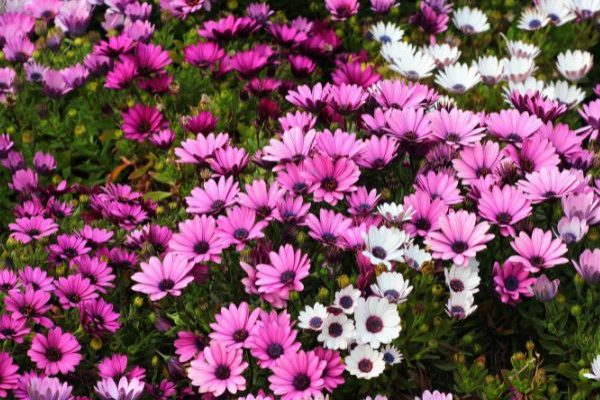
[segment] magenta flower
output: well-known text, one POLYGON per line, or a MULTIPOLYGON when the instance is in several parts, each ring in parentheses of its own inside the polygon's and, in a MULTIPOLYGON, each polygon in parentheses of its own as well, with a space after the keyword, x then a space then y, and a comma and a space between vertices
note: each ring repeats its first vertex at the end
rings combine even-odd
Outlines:
POLYGON ((563 212, 568 219, 577 218, 584 221, 589 225, 597 224, 600 220, 600 198, 592 192, 585 193, 573 193, 566 196, 561 199, 561 204, 563 212))
POLYGON ((121 126, 125 138, 142 143, 150 135, 168 127, 168 123, 164 120, 162 115, 159 110, 154 107, 139 104, 137 104, 123 113, 123 123, 121 126))
POLYGON ((50 293, 43 291, 36 291, 30 287, 26 287, 24 291, 13 290, 9 292, 5 299, 5 303, 6 311, 11 312, 13 317, 36 323, 48 328, 53 326, 53 322, 48 318, 43 315, 51 309, 50 300, 50 293))
POLYGON ((332 74, 332 80, 336 85, 347 84, 354 84, 364 88, 368 88, 380 80, 380 75, 374 72, 373 68, 370 66, 364 66, 360 61, 352 61, 354 62, 340 63, 332 74))
POLYGON ((268 65, 268 56, 258 49, 252 49, 250 50, 237 52, 232 58, 229 66, 238 73, 241 78, 248 79, 255 77, 260 71, 268 65))
POLYGON ((157 73, 162 72, 163 69, 172 62, 168 52, 162 49, 161 45, 138 43, 132 55, 124 56, 133 61, 140 74, 146 76, 157 73))
POLYGON ((299 128, 305 133, 311 130, 315 126, 316 122, 316 118, 311 113, 300 111, 293 112, 295 113, 289 112, 278 119, 278 120, 281 125, 282 129, 285 131, 289 130, 295 127, 299 128))
POLYGON ((108 333, 115 333, 120 327, 119 319, 120 315, 113 311, 113 305, 100 298, 85 301, 79 304, 79 308, 81 324, 88 333, 95 335, 102 335, 108 333))
POLYGON ((206 181, 203 188, 195 188, 191 191, 191 195, 186 197, 187 207, 186 212, 194 214, 218 214, 224 209, 229 207, 235 204, 239 191, 239 184, 231 177, 226 178, 221 176, 218 181, 212 180, 206 181))
POLYGON ((512 248, 519 254, 510 257, 508 261, 519 262, 526 266, 528 271, 534 273, 544 269, 552 268, 554 266, 567 263, 568 259, 562 256, 567 253, 567 246, 559 239, 553 239, 552 232, 548 231, 544 232, 541 228, 535 228, 530 236, 525 232, 520 232, 511 244, 512 248))
POLYGON ((219 314, 215 315, 216 322, 209 324, 212 331, 209 336, 213 342, 217 342, 229 348, 239 349, 244 348, 250 348, 250 344, 248 340, 250 333, 254 327, 260 314, 260 309, 256 309, 250 312, 247 302, 241 302, 239 307, 234 304, 230 304, 229 307, 222 307, 219 314))
MULTIPOLYGON (((215 130, 218 123, 218 118, 209 111, 201 111, 193 116, 186 116, 181 118, 180 121, 181 126, 186 130, 198 135, 199 134, 207 135, 215 130)), ((214 144, 217 146, 212 146, 213 148, 218 147, 222 147, 229 140, 227 134, 221 134, 221 136, 227 139, 222 142, 218 139, 219 135, 215 139, 217 143, 214 144)))
POLYGON ((449 17, 447 12, 436 11, 436 9, 424 1, 420 3, 420 7, 416 14, 411 15, 409 19, 410 23, 417 26, 422 31, 434 35, 441 33, 447 30, 448 26, 449 17))
POLYGON ((454 168, 457 172, 458 177, 464 180, 468 183, 477 179, 486 177, 493 173, 498 165, 502 161, 503 156, 497 143, 489 141, 483 143, 479 142, 473 146, 465 148, 460 151, 460 157, 452 161, 454 168))
POLYGON ((224 243, 224 247, 228 247, 234 243, 238 252, 244 248, 247 241, 264 237, 262 230, 269 224, 265 221, 256 221, 256 215, 255 211, 249 208, 236 206, 227 210, 226 216, 221 215, 217 220, 217 237, 221 239, 224 243))
POLYGON ((225 53, 216 43, 210 42, 201 43, 189 46, 184 49, 184 57, 185 61, 199 68, 209 68, 214 66, 216 62, 220 61, 224 57, 225 53))
POLYGON ((363 142, 357 138, 355 134, 342 131, 341 129, 336 129, 334 133, 327 129, 316 135, 315 148, 318 152, 328 156, 335 160, 344 157, 355 161, 360 155, 364 148, 363 142))
POLYGON ((332 210, 328 210, 321 208, 319 211, 319 217, 309 213, 306 219, 306 224, 309 228, 309 236, 328 245, 335 246, 340 246, 343 244, 342 233, 351 227, 353 221, 343 215, 332 210))
POLYGON ((536 278, 530 277, 527 268, 521 262, 516 262, 506 261, 502 266, 497 262, 494 263, 493 272, 494 276, 495 290, 500 297, 503 303, 514 305, 522 300, 522 297, 533 297, 532 285, 536 282, 536 278))
POLYGON ((149 295, 152 301, 156 301, 168 295, 176 296, 180 296, 182 291, 194 279, 190 274, 193 266, 186 258, 170 253, 164 257, 162 261, 156 257, 151 257, 148 262, 141 262, 141 269, 143 270, 132 275, 131 279, 138 283, 132 286, 132 290, 144 293, 149 295))
POLYGON ((176 162, 184 164, 196 164, 202 166, 208 163, 209 159, 213 157, 215 151, 227 145, 229 141, 229 136, 223 133, 215 134, 211 133, 206 136, 198 134, 195 139, 188 139, 180 143, 180 147, 175 148, 175 154, 178 158, 176 162))
POLYGON ((274 394, 281 396, 281 400, 300 400, 312 397, 321 397, 324 387, 323 372, 326 365, 326 361, 321 359, 313 352, 305 352, 301 350, 279 358, 271 368, 273 374, 269 377, 270 387, 274 394))
POLYGON ((476 223, 476 215, 463 210, 451 211, 446 215, 442 216, 439 221, 440 228, 440 232, 429 232, 424 242, 432 249, 434 259, 451 260, 456 264, 463 266, 468 265, 469 259, 474 258, 478 252, 486 248, 485 244, 493 239, 494 235, 486 233, 489 229, 489 224, 485 222, 476 223))
POLYGON ((371 95, 378 105, 385 109, 395 109, 399 110, 412 109, 417 111, 434 104, 438 97, 438 93, 435 90, 428 87, 427 85, 416 82, 406 82, 402 80, 382 80, 375 85, 371 90, 371 95))
POLYGON ((30 348, 27 352, 27 354, 36 367, 43 370, 49 375, 55 375, 59 373, 65 374, 75 371, 75 367, 80 363, 82 356, 78 352, 81 348, 74 335, 68 332, 64 333, 60 327, 57 327, 49 330, 47 336, 37 333, 34 337, 30 348))
POLYGON ((62 234, 56 237, 56 243, 48 245, 49 259, 57 264, 64 262, 70 262, 75 258, 88 253, 91 249, 87 247, 87 243, 85 239, 75 234, 70 235, 66 234, 62 234))
POLYGON ((441 199, 448 206, 461 203, 463 199, 458 188, 458 183, 454 176, 442 171, 438 173, 430 170, 426 175, 420 174, 416 177, 414 186, 416 190, 420 190, 428 194, 432 200, 441 199))
POLYGON ((227 176, 232 175, 237 176, 242 172, 249 162, 249 156, 244 149, 231 146, 223 148, 218 148, 214 150, 213 158, 208 160, 209 164, 214 172, 213 176, 227 176))
POLYGON ((66 277, 59 277, 55 283, 55 293, 58 298, 61 305, 64 310, 76 307, 81 303, 98 297, 98 294, 95 289, 90 280, 78 274, 70 275, 66 277))
POLYGON ((340 356, 340 354, 336 351, 318 347, 313 350, 315 354, 322 361, 326 361, 326 364, 322 374, 322 377, 324 381, 324 389, 332 393, 335 388, 344 383, 343 372, 344 374, 345 366, 340 356))
POLYGON ((0 397, 4 398, 4 397, 8 396, 8 390, 16 389, 19 378, 18 371, 19 367, 13 363, 13 359, 8 353, 4 352, 0 352, 0 397))
POLYGON ((178 338, 174 341, 175 351, 178 356, 179 361, 183 363, 193 359, 199 354, 201 354, 206 346, 206 341, 204 337, 192 332, 185 331, 181 331, 177 333, 178 338))
POLYGON ((347 201, 349 206, 348 211, 351 215, 360 216, 365 216, 370 215, 377 205, 380 197, 375 188, 368 192, 364 186, 360 186, 356 191, 352 193, 347 197, 347 201))
POLYGON ((574 172, 567 170, 560 171, 558 167, 548 168, 527 174, 524 179, 518 182, 518 186, 525 194, 528 199, 534 204, 540 203, 547 200, 558 198, 562 198, 577 189, 581 182, 580 176, 574 172))
POLYGON ((179 233, 175 233, 169 242, 169 251, 174 255, 184 257, 194 263, 205 262, 210 261, 220 263, 222 251, 228 244, 217 235, 217 228, 215 218, 203 215, 201 216, 195 216, 193 219, 184 221, 179 224, 179 233))
POLYGON ((15 342, 20 344, 24 342, 24 337, 30 333, 30 329, 26 326, 27 320, 25 319, 16 317, 14 314, 2 314, 0 317, 0 339, 5 340, 11 340, 15 342))
POLYGON ((431 131, 430 120, 423 108, 415 108, 409 107, 401 110, 392 109, 385 113, 387 126, 384 130, 404 143, 422 143, 428 141, 431 135, 431 131))
POLYGON ((372 136, 371 138, 364 141, 365 146, 364 147, 357 162, 358 165, 365 168, 376 169, 382 169, 390 163, 397 156, 399 144, 396 139, 385 136, 380 138, 376 136, 372 136))
POLYGON ((292 74, 298 79, 303 79, 309 76, 313 73, 316 68, 316 63, 309 57, 304 55, 298 54, 300 55, 290 55, 288 58, 289 63, 292 74))
POLYGON ((534 92, 528 91, 524 94, 517 91, 510 92, 510 101, 518 111, 525 112, 538 117, 544 123, 554 120, 561 116, 569 110, 566 104, 562 104, 543 96, 538 92, 534 92))
POLYGON ((97 257, 90 257, 85 255, 75 258, 73 262, 77 269, 77 273, 90 281, 94 289, 101 293, 106 293, 106 288, 115 288, 113 283, 115 276, 111 268, 107 266, 107 262, 97 257))
POLYGON ((343 115, 347 115, 356 111, 364 105, 369 96, 368 92, 363 88, 354 84, 347 84, 343 83, 340 85, 335 85, 331 86, 329 97, 329 102, 335 111, 343 115))
POLYGON ((596 284, 600 282, 600 249, 588 250, 590 249, 585 249, 581 254, 579 258, 579 263, 572 259, 572 262, 577 272, 584 280, 590 284, 596 284))
POLYGON ((542 275, 538 277, 532 286, 532 291, 537 300, 545 302, 551 301, 555 297, 558 292, 558 288, 560 283, 560 279, 549 280, 546 275, 542 275))
POLYGON ((246 381, 242 374, 249 365, 243 359, 243 353, 241 349, 228 347, 224 344, 214 340, 210 345, 203 350, 203 356, 193 361, 188 371, 188 375, 191 381, 193 386, 199 386, 199 393, 210 393, 218 397, 227 391, 232 394, 235 394, 246 389, 246 381))
POLYGON ((484 135, 485 128, 480 126, 480 118, 475 114, 469 111, 464 111, 454 108, 449 111, 445 109, 434 111, 429 114, 431 133, 432 137, 440 140, 455 148, 463 146, 469 146, 481 140, 484 135))
POLYGON ((309 191, 313 193, 313 197, 315 201, 324 201, 333 205, 344 198, 344 193, 356 190, 355 184, 358 180, 360 176, 360 172, 357 166, 353 162, 343 158, 333 161, 329 156, 317 155, 305 161, 306 174, 309 185, 309 191))
POLYGON ((277 182, 285 189, 296 195, 303 195, 307 190, 309 186, 307 172, 306 174, 304 163, 298 165, 290 163, 286 165, 284 169, 277 171, 277 182))
POLYGON ((210 20, 204 22, 202 28, 198 30, 198 34, 202 37, 211 40, 221 41, 228 40, 238 35, 243 28, 244 20, 228 14, 228 16, 220 19, 218 21, 210 20))
POLYGON ((143 380, 145 377, 145 370, 137 366, 132 367, 128 372, 128 356, 121 354, 113 354, 112 356, 104 358, 98 365, 98 375, 104 379, 119 379, 125 376, 129 379, 136 379, 143 380))
POLYGON ((305 288, 301 281, 310 274, 310 263, 306 254, 302 254, 301 250, 296 250, 290 245, 284 245, 279 248, 278 252, 270 252, 269 255, 270 264, 262 263, 257 265, 256 281, 255 283, 258 288, 259 293, 272 294, 278 294, 278 297, 287 299, 290 291, 300 292, 305 288))
POLYGON ((501 188, 495 185, 491 190, 482 192, 478 205, 480 215, 492 223, 498 225, 503 236, 514 236, 516 233, 514 228, 514 224, 530 216, 532 212, 531 204, 519 190, 512 186, 505 185, 501 188))
POLYGON ((295 196, 292 194, 288 194, 278 200, 274 211, 273 212, 273 218, 285 224, 296 225, 300 225, 304 223, 305 216, 307 215, 311 204, 303 202, 303 198, 300 196, 295 196))
POLYGON ((252 183, 245 186, 245 193, 243 192, 238 193, 237 203, 242 204, 256 211, 257 214, 266 221, 271 221, 273 218, 272 214, 277 204, 277 201, 283 196, 284 192, 276 182, 267 187, 267 183, 263 180, 254 180, 252 183))
POLYGON ((325 0, 325 6, 331 14, 333 20, 343 21, 354 15, 358 14, 359 4, 358 0, 325 0))
POLYGON ((38 175, 33 170, 29 169, 20 169, 13 173, 12 177, 12 181, 9 185, 9 188, 17 192, 26 194, 30 193, 34 191, 38 188, 38 175))
POLYGON ((432 199, 427 193, 418 189, 415 193, 404 198, 404 210, 412 210, 411 219, 404 223, 404 230, 408 233, 413 236, 417 235, 425 238, 429 232, 438 230, 440 226, 439 222, 441 217, 447 214, 449 208, 442 199, 432 199))
POLYGON ((281 324, 275 321, 265 321, 257 324, 250 334, 249 340, 250 351, 253 357, 257 358, 259 365, 263 368, 269 368, 280 358, 300 350, 301 345, 296 340, 297 332, 287 323, 281 324))
POLYGON ((568 158, 577 154, 582 148, 583 137, 572 131, 567 124, 560 123, 553 125, 551 121, 546 124, 541 126, 538 131, 537 135, 550 141, 560 156, 568 158))
POLYGON ((30 217, 17 218, 14 223, 9 223, 9 228, 11 231, 11 237, 26 245, 33 240, 38 240, 44 237, 50 236, 58 230, 58 225, 51 219, 44 218, 43 216, 34 216, 30 217))
POLYGON ((299 86, 294 90, 290 90, 285 98, 290 103, 295 106, 303 109, 308 112, 317 113, 328 103, 331 96, 331 85, 327 83, 324 87, 321 83, 317 83, 312 88, 306 85, 299 86))
POLYGON ((126 59, 116 63, 106 76, 105 84, 104 87, 111 89, 120 90, 125 88, 132 84, 136 77, 138 76, 139 72, 134 62, 130 60, 126 59))

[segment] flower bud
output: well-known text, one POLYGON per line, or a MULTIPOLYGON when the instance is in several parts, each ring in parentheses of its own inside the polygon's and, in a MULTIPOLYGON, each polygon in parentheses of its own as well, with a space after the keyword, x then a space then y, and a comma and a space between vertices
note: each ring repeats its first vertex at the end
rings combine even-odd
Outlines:
POLYGON ((555 298, 558 292, 558 287, 560 283, 559 278, 552 281, 549 280, 546 275, 541 275, 532 286, 532 290, 537 300, 545 302, 550 301, 555 298))
POLYGON ((103 344, 101 339, 97 337, 94 337, 90 342, 90 346, 94 351, 98 351, 102 348, 102 344, 103 344))

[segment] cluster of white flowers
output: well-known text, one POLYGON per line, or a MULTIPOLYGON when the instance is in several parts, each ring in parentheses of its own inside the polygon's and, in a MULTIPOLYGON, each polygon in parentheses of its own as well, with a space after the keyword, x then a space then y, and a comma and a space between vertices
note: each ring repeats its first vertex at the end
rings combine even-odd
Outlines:
POLYGON ((449 316, 456 319, 463 319, 467 317, 475 311, 477 307, 475 304, 474 296, 479 290, 478 288, 481 280, 479 276, 479 264, 475 259, 471 259, 467 267, 459 266, 454 264, 450 269, 444 268, 446 284, 451 292, 446 307, 446 311, 449 316))
POLYGON ((401 362, 403 358, 402 354, 390 343, 399 336, 401 331, 400 318, 396 305, 405 301, 413 288, 400 272, 384 272, 377 277, 375 284, 371 285, 372 295, 366 298, 361 295, 361 291, 350 285, 335 294, 334 303, 328 307, 318 303, 313 306, 306 306, 298 318, 300 328, 318 332, 317 340, 326 348, 334 350, 346 350, 348 354, 344 361, 349 373, 359 378, 370 379, 378 376, 384 371, 386 364, 391 365, 401 362))

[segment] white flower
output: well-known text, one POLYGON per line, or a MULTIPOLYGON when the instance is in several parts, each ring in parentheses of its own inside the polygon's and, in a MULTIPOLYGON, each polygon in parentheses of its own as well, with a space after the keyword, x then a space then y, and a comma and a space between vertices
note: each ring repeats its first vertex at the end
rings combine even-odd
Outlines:
POLYGON ((459 63, 457 64, 447 66, 443 71, 438 72, 435 82, 449 92, 459 94, 464 93, 480 82, 481 78, 477 67, 459 63))
POLYGON ((584 377, 591 379, 600 381, 600 355, 597 355, 592 362, 591 366, 592 372, 593 373, 586 373, 585 372, 584 377))
POLYGON ((439 108, 451 109, 457 107, 457 103, 454 99, 450 97, 445 95, 440 95, 442 96, 439 96, 435 103, 430 107, 429 111, 434 110, 441 109, 439 108))
POLYGON ((444 270, 446 284, 452 293, 468 292, 475 293, 479 291, 478 287, 481 280, 478 274, 477 270, 467 267, 452 265, 449 271, 446 267, 444 270))
POLYGON ((380 53, 385 60, 390 63, 394 63, 396 59, 397 60, 401 59, 405 57, 412 56, 416 53, 417 49, 414 45, 402 41, 396 42, 384 43, 380 49, 380 53))
POLYGON ((589 229, 586 219, 582 220, 575 216, 569 218, 565 216, 560 219, 557 227, 558 231, 558 235, 562 240, 567 245, 581 241, 587 233, 589 229))
POLYGON ((491 29, 486 15, 480 10, 476 8, 463 7, 455 11, 453 22, 457 29, 461 30, 464 33, 469 35, 483 32, 491 29))
POLYGON ((363 400, 387 400, 389 399, 385 396, 381 395, 377 395, 374 397, 368 396, 363 400))
POLYGON ((384 226, 380 227, 371 226, 368 232, 362 234, 367 249, 361 253, 366 257, 375 265, 382 264, 391 270, 391 261, 397 261, 401 262, 404 261, 403 255, 404 251, 403 246, 409 242, 410 238, 405 232, 395 228, 388 228, 384 226))
POLYGON ((546 26, 550 21, 548 16, 544 10, 536 8, 528 8, 523 11, 520 18, 518 25, 520 29, 531 31, 540 29, 546 26))
POLYGON ((548 16, 551 22, 555 25, 560 26, 574 19, 575 15, 569 8, 567 4, 569 0, 539 0, 538 7, 545 12, 548 16))
POLYGON ((378 206, 378 211, 381 216, 385 219, 390 222, 397 223, 410 220, 415 211, 409 206, 406 210, 402 204, 398 204, 391 202, 393 203, 385 203, 378 206))
POLYGON ((406 249, 404 255, 405 263, 410 267, 418 271, 422 268, 423 264, 432 260, 432 257, 430 253, 422 249, 417 245, 412 245, 406 249))
POLYGON ((526 43, 519 40, 515 41, 511 41, 507 40, 507 50, 510 56, 514 57, 529 58, 533 59, 537 57, 541 52, 540 48, 532 44, 526 43))
POLYGON ((145 386, 144 382, 142 382, 135 378, 130 381, 128 381, 127 377, 121 377, 117 385, 113 379, 104 379, 98 382, 94 388, 95 391, 102 400, 134 400, 138 398, 143 394, 145 386))
POLYGON ((529 78, 536 69, 535 63, 533 59, 529 58, 516 57, 512 57, 504 61, 504 74, 507 79, 512 82, 522 82, 529 78))
POLYGON ((558 55, 556 65, 558 70, 562 76, 571 81, 577 81, 584 77, 590 70, 593 64, 593 57, 591 53, 586 51, 576 50, 575 51, 567 50, 567 51, 558 55))
POLYGON ((566 104, 569 108, 573 108, 579 104, 584 100, 585 96, 585 92, 581 89, 575 85, 570 85, 567 81, 560 81, 552 82, 547 85, 548 88, 552 88, 554 94, 554 98, 561 103, 566 104))
POLYGON ((341 349, 345 349, 348 347, 348 343, 353 340, 355 330, 353 322, 344 314, 334 315, 330 314, 325 320, 320 333, 317 338, 318 341, 324 343, 324 347, 334 350, 341 349))
POLYGON ((501 60, 494 56, 482 56, 477 61, 477 66, 483 82, 488 85, 494 85, 498 83, 503 77, 503 70, 504 60, 501 60))
POLYGON ((367 345, 359 345, 353 349, 350 353, 344 360, 346 367, 346 369, 350 374, 362 379, 370 379, 379 376, 383 371, 385 367, 385 363, 383 359, 383 354, 373 349, 367 345))
POLYGON ((390 68, 405 77, 411 80, 418 80, 430 76, 435 66, 435 60, 429 55, 422 51, 418 51, 413 54, 405 54, 403 57, 395 58, 390 66, 390 68))
POLYGON ((449 45, 444 43, 445 44, 434 44, 429 46, 424 49, 429 55, 433 57, 438 68, 443 68, 456 62, 460 56, 461 53, 458 47, 449 45))
POLYGON ((346 287, 335 293, 334 304, 341 309, 347 314, 352 314, 354 311, 356 305, 356 301, 360 298, 361 294, 360 290, 354 288, 352 284, 346 287))
POLYGON ((309 329, 311 330, 320 331, 324 322, 328 315, 326 307, 319 303, 315 303, 313 307, 307 305, 300 313, 298 317, 299 322, 298 326, 302 329, 309 329))
POLYGON ((399 27, 395 24, 391 22, 386 23, 381 21, 371 27, 370 33, 374 40, 378 41, 380 43, 390 43, 401 42, 404 34, 404 30, 399 27))
POLYGON ((372 296, 367 299, 359 298, 357 302, 357 306, 355 310, 356 334, 358 344, 370 344, 373 348, 377 348, 382 344, 389 344, 394 339, 398 337, 401 331, 400 320, 396 305, 388 302, 387 299, 372 296))
POLYGON ((371 285, 371 289, 375 295, 383 298, 384 297, 391 303, 395 303, 397 304, 405 302, 408 296, 411 292, 413 288, 408 280, 405 280, 402 274, 398 272, 385 272, 377 276, 376 283, 371 285))
POLYGON ((474 298, 471 292, 452 293, 447 303, 446 307, 446 311, 449 316, 456 319, 464 319, 474 312, 478 308, 474 303, 474 298))
POLYGON ((521 94, 525 94, 528 92, 538 92, 544 97, 552 99, 554 98, 554 89, 550 86, 546 87, 546 82, 539 80, 532 76, 521 82, 516 82, 508 81, 508 87, 504 87, 504 96, 506 101, 511 104, 510 99, 509 101, 510 94, 516 91, 521 94))
POLYGON ((470 258, 468 261, 467 268, 469 268, 474 271, 478 273, 480 264, 477 260, 476 258, 470 258))
POLYGON ((383 355, 383 358, 386 363, 390 365, 394 365, 399 363, 403 360, 403 356, 397 348, 396 348, 392 345, 388 345, 384 347, 383 347, 382 351, 383 355))
POLYGON ((588 19, 594 16, 598 12, 600 12, 600 0, 568 0, 568 6, 576 15, 582 19, 588 19))

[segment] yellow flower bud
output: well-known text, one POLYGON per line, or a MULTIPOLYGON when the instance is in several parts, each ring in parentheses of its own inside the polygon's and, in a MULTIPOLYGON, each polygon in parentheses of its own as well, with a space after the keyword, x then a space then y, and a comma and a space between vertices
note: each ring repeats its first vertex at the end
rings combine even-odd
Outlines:
POLYGON ((140 296, 136 296, 134 299, 133 303, 136 308, 140 308, 141 307, 144 305, 144 298, 140 296))
POLYGON ((90 347, 95 351, 99 351, 102 347, 103 344, 101 339, 97 337, 93 337, 91 341, 90 342, 90 347))
POLYGON ((350 285, 351 282, 349 277, 347 275, 343 274, 337 278, 338 287, 339 285, 340 289, 342 289, 350 285))

